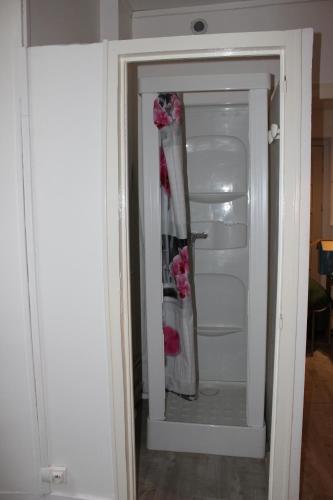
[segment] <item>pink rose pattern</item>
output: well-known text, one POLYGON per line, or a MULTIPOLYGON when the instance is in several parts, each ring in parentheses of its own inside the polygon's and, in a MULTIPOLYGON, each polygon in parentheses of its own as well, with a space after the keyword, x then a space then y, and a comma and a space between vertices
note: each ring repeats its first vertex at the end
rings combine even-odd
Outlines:
POLYGON ((160 102, 159 98, 157 98, 154 103, 153 113, 154 119, 154 123, 159 129, 164 127, 170 124, 171 123, 171 119, 170 117, 163 106, 160 102))
POLYGON ((164 339, 164 350, 166 355, 175 356, 179 354, 180 352, 180 336, 178 332, 176 330, 169 326, 165 326, 163 327, 164 339))
POLYGON ((191 289, 189 281, 189 260, 188 247, 184 246, 179 252, 179 254, 174 257, 170 266, 170 271, 175 281, 178 293, 180 298, 183 299, 191 295, 191 289))
POLYGON ((154 124, 160 129, 175 122, 180 125, 182 118, 182 105, 181 101, 179 97, 176 93, 167 93, 165 94, 161 94, 155 99, 154 103, 153 112, 154 124))
MULTIPOLYGON (((182 106, 179 96, 175 93, 170 94, 166 94, 159 94, 158 98, 155 99, 154 103, 153 112, 154 124, 160 129, 173 123, 181 124, 182 106)), ((171 196, 171 192, 166 158, 162 146, 160 149, 160 181, 161 185, 169 198, 171 196)))
MULTIPOLYGON (((166 271, 163 278, 165 286, 165 294, 182 300, 191 295, 191 289, 189 279, 190 268, 188 248, 186 239, 180 240, 173 236, 167 235, 162 235, 162 243, 163 267, 166 271)), ((176 93, 161 94, 154 100, 153 113, 154 124, 160 129, 175 124, 179 125, 181 123, 183 114, 182 103, 179 97, 176 93)), ((171 356, 177 356, 181 351, 181 334, 169 325, 163 325, 164 343, 164 350, 166 355, 171 356)), ((168 171, 168 166, 162 145, 160 148, 160 183, 162 188, 170 200, 172 195, 168 171)))
POLYGON ((160 149, 160 181, 161 185, 169 197, 171 196, 171 192, 169 179, 167 165, 165 156, 162 146, 160 149))

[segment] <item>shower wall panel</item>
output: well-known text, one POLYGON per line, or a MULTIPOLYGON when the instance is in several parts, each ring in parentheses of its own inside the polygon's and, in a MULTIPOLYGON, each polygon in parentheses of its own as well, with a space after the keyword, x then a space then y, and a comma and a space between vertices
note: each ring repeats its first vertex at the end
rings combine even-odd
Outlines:
POLYGON ((192 232, 207 232, 207 239, 197 239, 193 247, 198 340, 199 376, 201 381, 224 382, 246 382, 247 364, 246 360, 247 328, 248 258, 248 212, 247 208, 248 178, 248 106, 244 104, 226 104, 222 105, 186 105, 187 162, 191 225, 192 232))

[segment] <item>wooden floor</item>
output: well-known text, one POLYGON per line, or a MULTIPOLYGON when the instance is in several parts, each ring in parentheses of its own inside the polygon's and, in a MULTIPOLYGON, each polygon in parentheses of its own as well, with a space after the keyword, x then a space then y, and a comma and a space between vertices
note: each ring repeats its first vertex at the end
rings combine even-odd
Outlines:
MULTIPOLYGON (((267 479, 265 461, 258 460, 195 454, 149 451, 146 447, 146 427, 147 407, 146 401, 137 413, 137 477, 138 499, 153 500, 267 500, 267 479)), ((303 436, 300 491, 300 500, 333 500, 333 345, 329 346, 323 344, 315 351, 313 356, 307 356, 305 384, 303 436)))
POLYGON ((249 459, 199 454, 165 452, 146 450, 146 428, 145 424, 147 413, 147 407, 145 403, 137 415, 137 477, 138 499, 153 500, 267 500, 267 480, 266 469, 264 460, 249 459))
POLYGON ((321 348, 315 351, 313 356, 307 356, 304 401, 304 415, 301 472, 301 500, 333 500, 333 349, 322 343, 321 348))

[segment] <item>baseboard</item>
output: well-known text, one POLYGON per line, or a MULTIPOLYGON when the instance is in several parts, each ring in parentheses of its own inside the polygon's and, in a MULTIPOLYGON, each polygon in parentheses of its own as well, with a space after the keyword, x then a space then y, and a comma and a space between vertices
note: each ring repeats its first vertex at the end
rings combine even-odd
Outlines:
POLYGON ((0 491, 0 500, 40 500, 41 496, 42 495, 19 492, 4 492, 0 491))
MULTIPOLYGON (((107 497, 103 497, 90 495, 79 494, 73 495, 64 495, 57 493, 51 493, 51 494, 47 496, 47 500, 115 500, 115 496, 113 494, 107 497)), ((44 496, 43 499, 45 498, 44 496)))
POLYGON ((97 496, 80 494, 74 495, 68 495, 64 494, 64 495, 57 493, 52 493, 45 495, 39 494, 41 495, 21 492, 0 492, 0 500, 115 500, 115 496, 111 495, 107 497, 103 497, 97 496))

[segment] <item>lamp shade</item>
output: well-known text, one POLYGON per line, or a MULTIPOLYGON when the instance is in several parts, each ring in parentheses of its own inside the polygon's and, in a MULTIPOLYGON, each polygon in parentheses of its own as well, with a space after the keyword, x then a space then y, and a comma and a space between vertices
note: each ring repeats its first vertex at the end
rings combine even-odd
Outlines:
POLYGON ((323 275, 329 275, 333 273, 333 240, 321 240, 318 245, 319 251, 319 273, 323 275))

